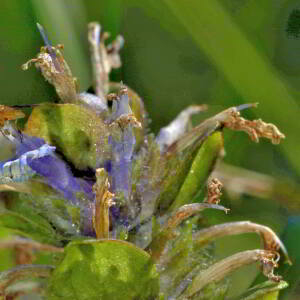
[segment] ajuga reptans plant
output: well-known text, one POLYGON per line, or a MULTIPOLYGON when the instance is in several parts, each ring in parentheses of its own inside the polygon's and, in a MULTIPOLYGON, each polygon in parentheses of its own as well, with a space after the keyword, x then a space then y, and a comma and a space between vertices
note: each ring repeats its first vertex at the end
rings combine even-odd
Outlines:
POLYGON ((206 109, 205 105, 188 107, 155 136, 149 132, 146 112, 141 98, 124 83, 109 82, 110 69, 121 67, 119 52, 124 42, 120 35, 110 44, 106 46, 107 33, 102 32, 99 23, 89 23, 88 33, 94 82, 94 93, 78 93, 76 80, 63 56, 63 45, 52 47, 42 27, 38 26, 45 43, 37 57, 30 60, 21 67, 25 70, 33 64, 56 90, 61 103, 44 103, 32 106, 31 112, 22 128, 16 120, 26 116, 21 108, 0 106, 1 142, 11 149, 9 157, 0 163, 1 204, 0 209, 1 251, 12 250, 15 256, 10 268, 0 274, 0 299, 16 299, 26 294, 43 299, 224 299, 228 288, 227 277, 242 265, 258 262, 267 281, 248 291, 244 299, 252 299, 278 291, 288 285, 272 272, 278 264, 281 253, 288 262, 286 250, 277 236, 270 228, 251 222, 232 222, 201 229, 201 211, 208 209, 220 210, 227 214, 228 209, 219 205, 222 183, 211 175, 215 165, 223 153, 223 130, 245 131, 253 141, 258 142, 260 137, 269 139, 277 145, 284 136, 273 124, 266 123, 260 119, 251 121, 244 119, 239 112, 245 109, 255 107, 254 103, 229 108, 193 127, 190 122, 191 116, 206 109), (212 243, 220 236, 257 232, 263 241, 263 248, 237 253, 220 261, 214 259, 212 243), (207 190, 201 203, 194 201, 200 190, 207 190))

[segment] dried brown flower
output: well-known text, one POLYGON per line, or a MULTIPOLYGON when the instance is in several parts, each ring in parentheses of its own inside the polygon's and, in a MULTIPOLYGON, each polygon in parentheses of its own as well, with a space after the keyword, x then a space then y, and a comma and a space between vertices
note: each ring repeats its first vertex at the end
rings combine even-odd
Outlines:
POLYGON ((207 197, 205 200, 205 202, 212 204, 217 204, 220 202, 220 198, 222 194, 221 192, 223 185, 217 178, 213 178, 207 182, 207 197))

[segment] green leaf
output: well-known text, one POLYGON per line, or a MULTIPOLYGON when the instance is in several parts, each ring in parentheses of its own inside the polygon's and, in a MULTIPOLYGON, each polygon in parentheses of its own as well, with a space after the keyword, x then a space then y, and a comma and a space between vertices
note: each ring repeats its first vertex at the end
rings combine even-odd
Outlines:
POLYGON ((16 212, 11 211, 4 209, 0 209, 0 226, 9 229, 13 230, 14 234, 34 239, 34 240, 39 241, 43 243, 53 244, 57 244, 57 236, 54 230, 50 224, 46 220, 40 216, 32 214, 28 218, 16 212))
MULTIPOLYGON (((191 220, 179 228, 180 235, 175 239, 170 241, 167 251, 165 251, 161 260, 162 264, 160 270, 161 291, 163 292, 167 299, 180 299, 179 296, 189 283, 192 278, 201 271, 206 269, 213 261, 212 252, 206 248, 198 250, 193 247, 193 240, 192 236, 193 228, 197 219, 191 220)), ((213 293, 209 292, 207 293, 210 297, 204 299, 216 299, 211 296, 220 293, 221 291, 220 284, 214 284, 213 293)))
POLYGON ((184 182, 181 187, 179 192, 175 200, 170 207, 170 211, 190 202, 196 195, 205 183, 207 179, 212 171, 216 161, 223 146, 223 137, 221 132, 217 131, 205 140, 205 141, 199 150, 194 159, 184 182))
POLYGON ((149 255, 144 251, 129 243, 118 240, 87 240, 82 242, 71 242, 65 249, 66 255, 61 263, 54 272, 48 287, 48 300, 55 300, 60 299, 69 300, 78 299, 82 300, 87 299, 91 300, 108 299, 121 300, 142 299, 154 299, 158 296, 159 290, 158 276, 154 265, 149 255))
MULTIPOLYGON (((12 212, 16 213, 30 220, 41 224, 49 228, 53 232, 51 240, 56 244, 63 239, 69 239, 73 237, 77 239, 82 220, 79 207, 74 206, 69 203, 60 195, 50 187, 43 183, 38 181, 31 180, 27 182, 29 193, 25 193, 21 192, 17 193, 7 193, 7 197, 9 200, 6 207, 12 212)), ((46 242, 50 244, 50 241, 46 242)))
POLYGON ((172 206, 173 210, 185 204, 192 203, 195 195, 200 191, 214 167, 216 161, 223 147, 223 135, 219 130, 222 121, 226 120, 231 109, 236 109, 232 108, 218 114, 215 116, 206 120, 194 128, 187 132, 177 140, 176 140, 165 150, 161 153, 159 146, 151 134, 147 136, 147 151, 141 151, 133 164, 133 194, 137 192, 137 197, 139 197, 137 186, 147 178, 147 180, 144 184, 142 193, 147 197, 151 196, 156 201, 143 201, 141 210, 140 219, 141 222, 150 217, 155 209, 159 209, 161 213, 169 209, 175 199, 177 203, 172 206), (185 182, 188 176, 188 180, 185 184, 185 182), (187 195, 184 194, 187 190, 187 195))
POLYGON ((106 126, 101 119, 95 112, 80 105, 68 104, 45 104, 34 108, 30 117, 27 123, 25 133, 31 135, 43 138, 48 143, 55 146, 60 151, 79 169, 85 169, 88 167, 95 168, 97 163, 101 163, 96 159, 100 159, 102 163, 107 159, 110 147, 107 140, 109 133, 106 126), (96 154, 101 153, 101 156, 96 154))
MULTIPOLYGON (((0 271, 8 269, 14 266, 15 264, 15 252, 10 249, 1 249, 0 247, 0 258, 1 256, 0 265, 0 271)), ((0 227, 0 245, 2 239, 9 238, 14 235, 14 232, 13 232, 9 229, 2 227, 0 227)))
MULTIPOLYGON (((172 205, 169 209, 170 211, 179 207, 184 204, 191 203, 194 197, 201 189, 213 169, 216 161, 223 146, 223 137, 220 131, 215 132, 210 136, 206 137, 207 132, 215 130, 212 128, 207 127, 203 128, 199 127, 199 132, 194 133, 195 137, 191 136, 191 143, 182 151, 178 151, 172 152, 172 150, 166 154, 162 156, 162 163, 166 160, 166 175, 162 185, 162 189, 157 201, 161 209, 166 208, 172 203, 172 205)), ((186 136, 190 134, 189 132, 186 136)))
POLYGON ((279 291, 288 287, 288 283, 284 281, 281 281, 278 283, 270 281, 266 281, 266 282, 257 285, 251 288, 247 291, 241 296, 239 296, 239 299, 248 300, 276 300, 278 299, 279 291))
POLYGON ((227 209, 222 206, 206 203, 192 203, 194 204, 189 204, 182 206, 173 213, 165 222, 160 232, 156 235, 152 234, 152 241, 148 249, 150 249, 151 256, 157 261, 162 254, 167 242, 175 238, 174 231, 183 221, 192 216, 208 208, 213 209, 223 210, 223 211, 227 212, 227 209))
POLYGON ((209 284, 202 290, 201 291, 200 295, 196 295, 191 298, 193 300, 225 300, 226 298, 226 293, 227 295, 229 288, 230 284, 227 280, 227 282, 221 283, 214 283, 214 282, 209 284))
POLYGON ((283 291, 281 295, 282 299, 288 299, 290 294, 292 294, 295 289, 299 286, 300 280, 300 247, 299 243, 300 227, 300 219, 299 215, 297 216, 290 216, 287 225, 282 236, 282 241, 286 246, 289 252, 290 257, 293 264, 290 266, 286 264, 285 265, 281 264, 279 271, 283 275, 284 279, 288 281, 289 285, 287 289, 283 291))

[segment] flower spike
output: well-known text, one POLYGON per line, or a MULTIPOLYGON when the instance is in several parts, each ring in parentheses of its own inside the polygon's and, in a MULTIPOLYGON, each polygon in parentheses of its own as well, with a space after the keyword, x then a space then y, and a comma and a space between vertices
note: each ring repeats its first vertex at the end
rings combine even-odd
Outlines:
MULTIPOLYGON (((248 108, 247 104, 244 104, 228 112, 228 118, 222 122, 225 127, 234 130, 241 131, 245 131, 250 137, 254 142, 259 142, 259 138, 263 137, 271 140, 273 144, 279 144, 281 140, 285 138, 285 135, 279 131, 279 130, 275 125, 270 123, 266 123, 260 119, 255 120, 251 121, 247 120, 240 116, 240 112, 239 111, 245 108, 248 108)), ((256 104, 254 104, 253 107, 256 107, 256 104)))

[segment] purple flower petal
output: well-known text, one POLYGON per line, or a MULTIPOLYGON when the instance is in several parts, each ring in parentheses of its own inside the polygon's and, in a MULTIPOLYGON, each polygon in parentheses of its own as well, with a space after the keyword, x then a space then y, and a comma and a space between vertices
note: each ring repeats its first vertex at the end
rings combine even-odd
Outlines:
POLYGON ((127 92, 126 94, 122 94, 119 100, 117 102, 116 99, 113 103, 113 109, 114 111, 111 116, 112 121, 114 121, 120 117, 121 115, 125 115, 132 114, 132 111, 129 104, 129 98, 127 92))
POLYGON ((10 160, 0 165, 0 172, 1 180, 8 180, 14 182, 20 182, 25 181, 34 176, 36 172, 29 166, 28 162, 37 160, 51 155, 55 151, 55 147, 45 144, 37 149, 26 152, 20 156, 16 159, 10 160))
POLYGON ((17 145, 16 152, 16 156, 18 157, 25 153, 39 148, 46 143, 45 142, 42 138, 35 137, 33 136, 29 136, 25 134, 21 134, 19 139, 19 143, 17 145))
POLYGON ((121 141, 115 141, 111 137, 109 141, 112 146, 112 151, 113 155, 109 174, 111 175, 112 179, 112 192, 119 192, 123 193, 124 197, 128 199, 131 192, 131 171, 132 159, 133 151, 135 143, 135 137, 132 131, 132 128, 125 128, 121 141))
POLYGON ((63 193, 64 197, 71 200, 75 204, 77 204, 76 197, 76 192, 81 191, 81 186, 63 161, 55 156, 47 156, 37 159, 30 159, 27 164, 38 174, 44 177, 49 185, 55 189, 63 193))

